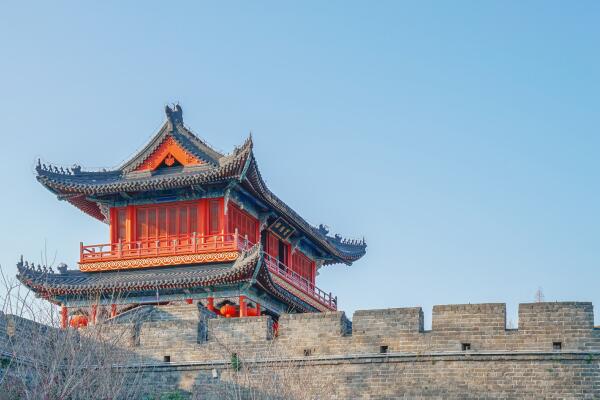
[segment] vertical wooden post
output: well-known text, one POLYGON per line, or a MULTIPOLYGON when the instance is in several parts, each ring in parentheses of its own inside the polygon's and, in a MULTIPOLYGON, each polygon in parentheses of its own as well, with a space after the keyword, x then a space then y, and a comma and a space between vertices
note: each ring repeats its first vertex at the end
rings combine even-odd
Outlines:
POLYGON ((117 316, 117 305, 115 304, 111 304, 111 318, 113 318, 117 316))
MULTIPOLYGON (((261 232, 261 226, 260 217, 256 223, 256 234, 255 239, 256 237, 256 243, 262 243, 261 232)), ((263 247, 263 251, 265 250, 263 247)))
POLYGON ((221 198, 219 202, 220 208, 220 213, 221 231, 224 236, 226 232, 227 234, 228 232, 229 227, 228 224, 228 215, 225 211, 224 198, 221 198))
POLYGON ((136 233, 135 232, 135 209, 133 205, 128 205, 127 207, 126 232, 126 241, 130 243, 134 242, 135 240, 136 233))
POLYGON ((201 238, 201 243, 205 243, 205 238, 207 234, 207 214, 206 199, 200 199, 198 203, 198 226, 199 226, 198 230, 200 234, 201 238))
POLYGON ((113 244, 117 241, 118 230, 117 217, 117 210, 115 207, 111 207, 109 213, 110 213, 109 218, 110 216, 110 243, 113 244))
POLYGON ((212 297, 208 297, 207 300, 207 309, 213 312, 216 312, 216 310, 214 306, 214 298, 212 297))
POLYGON ((95 304, 94 303, 91 307, 90 319, 90 323, 91 325, 95 325, 96 324, 97 314, 97 305, 95 304))
POLYGON ((256 303, 256 312, 257 316, 260 316, 261 308, 259 303, 256 303))
POLYGON ((61 318, 60 325, 62 329, 66 329, 68 325, 68 311, 67 307, 63 305, 61 308, 61 318))
POLYGON ((246 296, 242 295, 240 295, 239 298, 239 316, 242 317, 247 317, 247 309, 246 296))

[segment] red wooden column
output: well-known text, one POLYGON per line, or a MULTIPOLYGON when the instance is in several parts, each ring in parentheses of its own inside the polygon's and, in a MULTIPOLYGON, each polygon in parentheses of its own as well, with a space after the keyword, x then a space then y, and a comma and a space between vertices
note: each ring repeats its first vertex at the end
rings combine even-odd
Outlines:
POLYGON ((111 318, 112 318, 116 317, 117 313, 117 305, 115 304, 111 304, 111 318))
POLYGON ((96 324, 97 314, 97 305, 95 304, 91 306, 90 321, 91 326, 96 324))
POLYGON ((136 225, 136 211, 134 205, 127 205, 127 211, 126 234, 126 241, 131 242, 135 241, 136 237, 135 227, 136 225))
POLYGON ((63 305, 61 308, 61 316, 60 325, 62 329, 66 329, 68 325, 68 311, 67 307, 63 305))
POLYGON ((117 210, 117 209, 113 207, 111 208, 110 209, 110 240, 111 244, 117 242, 118 231, 117 210))
POLYGON ((213 312, 216 312, 216 310, 214 306, 214 298, 212 297, 208 297, 207 300, 207 309, 213 312))
MULTIPOLYGON (((227 234, 232 232, 228 232, 229 228, 228 222, 229 216, 229 212, 225 212, 225 205, 224 198, 222 198, 219 203, 220 205, 221 234, 227 234)), ((223 238, 225 242, 225 235, 223 238)))
POLYGON ((256 310, 257 316, 260 316, 261 308, 259 303, 256 303, 256 310))
POLYGON ((207 222, 208 218, 207 199, 200 199, 198 202, 198 213, 197 211, 198 219, 198 232, 201 236, 200 243, 205 243, 208 230, 208 226, 207 222))
POLYGON ((242 295, 240 295, 239 298, 239 316, 242 317, 247 317, 247 309, 246 296, 242 295))

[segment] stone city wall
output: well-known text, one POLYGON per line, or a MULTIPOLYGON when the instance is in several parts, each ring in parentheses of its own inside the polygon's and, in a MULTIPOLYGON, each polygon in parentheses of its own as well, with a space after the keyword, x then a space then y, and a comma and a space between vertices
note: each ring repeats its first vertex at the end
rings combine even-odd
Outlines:
POLYGON ((201 387, 206 398, 210 398, 208 389, 235 378, 231 360, 232 353, 252 367, 245 371, 255 377, 292 364, 299 375, 310 376, 310 384, 330 390, 323 398, 355 398, 511 398, 600 399, 600 329, 594 329, 592 303, 561 302, 523 304, 519 305, 519 329, 506 329, 506 308, 504 304, 443 305, 433 307, 432 330, 423 330, 423 313, 420 307, 356 311, 350 323, 343 312, 281 315, 278 332, 275 337, 270 317, 212 318, 201 306, 185 304, 149 307, 143 321, 116 323, 121 328, 127 323, 132 331, 129 348, 145 365, 145 379, 161 391, 183 390, 196 393, 201 387))
MULTIPOLYGON (((128 361, 118 367, 134 381, 142 383, 149 398, 176 391, 185 396, 207 399, 229 398, 232 393, 248 392, 248 398, 262 398, 255 393, 278 387, 290 390, 276 389, 281 398, 362 399, 522 399, 600 399, 600 329, 594 328, 592 303, 561 302, 523 304, 519 305, 519 329, 506 329, 506 308, 504 304, 479 304, 434 306, 431 330, 423 330, 423 311, 419 308, 405 308, 355 311, 351 323, 342 312, 281 315, 277 333, 270 317, 218 318, 198 304, 173 304, 162 306, 145 306, 122 315, 102 326, 103 334, 119 336, 128 361)), ((6 316, 0 327, 0 336, 6 336, 6 316)))

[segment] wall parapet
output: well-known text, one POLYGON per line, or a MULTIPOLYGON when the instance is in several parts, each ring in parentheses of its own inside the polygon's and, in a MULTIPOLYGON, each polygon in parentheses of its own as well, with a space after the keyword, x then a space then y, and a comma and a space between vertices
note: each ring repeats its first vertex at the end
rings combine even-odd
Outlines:
MULTIPOLYGON (((285 370, 319 379, 322 387, 335 388, 337 398, 392 398, 401 396, 457 399, 470 397, 501 398, 574 398, 574 394, 585 394, 587 398, 600 393, 600 329, 594 328, 592 303, 565 302, 524 304, 519 307, 519 329, 505 329, 506 306, 502 304, 472 304, 434 306, 431 331, 423 330, 423 310, 419 307, 355 311, 352 324, 342 312, 282 315, 279 319, 279 336, 274 335, 271 317, 218 318, 198 304, 174 304, 144 307, 98 326, 105 334, 123 337, 125 342, 119 344, 119 352, 126 355, 124 364, 115 365, 125 373, 141 374, 150 393, 198 386, 202 392, 231 378, 233 355, 249 368, 247 372, 259 377, 285 370)), ((32 328, 43 329, 47 327, 0 313, 0 342, 7 344, 32 328)))
POLYGON ((285 314, 280 316, 278 336, 273 336, 271 317, 227 318, 203 319, 196 305, 185 306, 175 305, 157 306, 147 319, 137 324, 139 340, 138 350, 147 356, 159 358, 168 353, 174 361, 208 360, 217 356, 224 348, 241 352, 274 351, 286 356, 305 356, 360 354, 424 354, 459 353, 470 354, 490 352, 510 353, 531 352, 600 352, 600 330, 594 329, 592 304, 580 302, 522 304, 519 308, 520 329, 506 329, 506 305, 497 303, 481 304, 438 305, 433 307, 432 330, 423 330, 423 310, 418 307, 355 311, 351 323, 342 311, 307 314, 285 314), (198 340, 200 330, 206 331, 205 340, 198 340))

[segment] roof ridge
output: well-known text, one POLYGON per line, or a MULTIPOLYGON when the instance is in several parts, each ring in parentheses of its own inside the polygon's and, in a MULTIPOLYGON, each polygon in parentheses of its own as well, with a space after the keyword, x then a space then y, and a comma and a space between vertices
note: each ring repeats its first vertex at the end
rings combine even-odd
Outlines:
POLYGON ((148 159, 165 140, 170 136, 188 152, 200 159, 210 164, 217 166, 220 159, 225 155, 216 150, 205 141, 191 131, 191 129, 185 126, 183 122, 183 112, 181 106, 177 104, 172 108, 167 105, 165 106, 166 120, 159 129, 143 147, 137 151, 124 162, 116 168, 126 173, 132 172, 148 159))
POLYGON ((129 172, 133 171, 147 159, 165 139, 169 132, 169 122, 167 119, 158 130, 143 147, 135 152, 117 167, 116 169, 125 172, 129 172), (145 154, 144 158, 140 160, 137 159, 143 154, 145 154))
POLYGON ((200 147, 203 152, 210 156, 213 160, 218 162, 219 159, 226 155, 218 151, 205 140, 196 135, 191 129, 186 126, 181 122, 176 125, 176 131, 187 139, 191 141, 196 147, 200 147))

